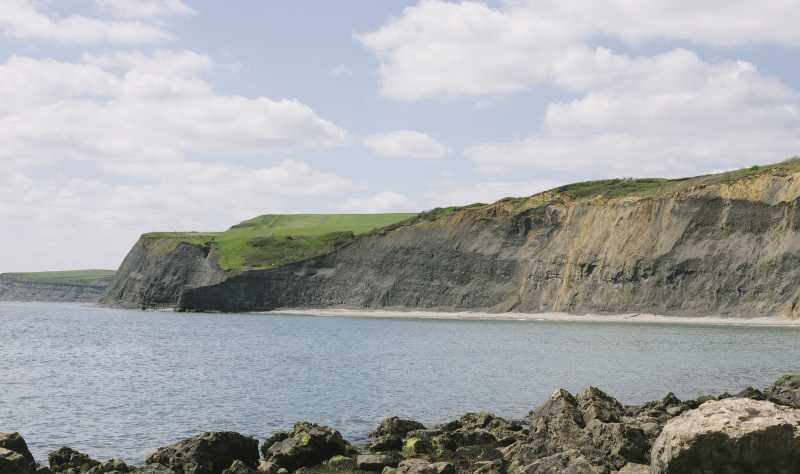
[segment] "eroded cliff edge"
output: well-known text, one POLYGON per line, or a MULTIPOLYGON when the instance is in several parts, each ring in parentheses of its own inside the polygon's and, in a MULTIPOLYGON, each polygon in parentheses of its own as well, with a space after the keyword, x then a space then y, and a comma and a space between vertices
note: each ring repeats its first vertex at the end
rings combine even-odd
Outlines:
POLYGON ((143 305, 147 290, 161 294, 160 304, 195 310, 254 311, 282 308, 362 308, 448 310, 453 311, 608 313, 643 312, 670 315, 799 316, 800 288, 795 283, 800 275, 800 200, 800 173, 766 173, 745 179, 690 187, 679 192, 654 196, 576 201, 558 193, 544 193, 525 200, 504 200, 481 209, 463 210, 446 217, 364 236, 336 252, 279 268, 223 275, 218 271, 203 284, 171 284, 196 274, 203 250, 195 249, 189 266, 179 256, 191 249, 180 249, 139 266, 124 264, 103 299, 108 304, 143 305), (138 290, 131 292, 112 291, 121 285, 138 290))

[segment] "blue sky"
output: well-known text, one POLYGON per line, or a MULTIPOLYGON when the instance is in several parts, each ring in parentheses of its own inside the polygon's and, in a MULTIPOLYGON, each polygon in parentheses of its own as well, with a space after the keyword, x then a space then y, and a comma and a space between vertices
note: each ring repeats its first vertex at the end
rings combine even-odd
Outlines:
POLYGON ((655 0, 634 3, 628 0, 357 1, 0 0, 0 272, 116 268, 140 234, 151 231, 223 230, 244 219, 267 213, 415 212, 441 206, 493 201, 506 196, 526 196, 569 182, 617 177, 678 177, 781 161, 800 153, 800 28, 800 3, 783 0, 655 0))

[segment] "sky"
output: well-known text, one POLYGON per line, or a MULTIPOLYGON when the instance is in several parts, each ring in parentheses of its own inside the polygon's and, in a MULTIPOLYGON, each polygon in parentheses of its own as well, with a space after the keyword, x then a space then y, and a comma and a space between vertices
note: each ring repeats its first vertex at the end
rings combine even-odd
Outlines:
POLYGON ((625 177, 681 177, 778 162, 800 154, 800 3, 795 0, 501 0, 492 1, 318 0, 0 0, 0 273, 117 267, 140 235, 152 231, 222 231, 239 222, 262 214, 408 212, 530 195, 570 182, 625 177))

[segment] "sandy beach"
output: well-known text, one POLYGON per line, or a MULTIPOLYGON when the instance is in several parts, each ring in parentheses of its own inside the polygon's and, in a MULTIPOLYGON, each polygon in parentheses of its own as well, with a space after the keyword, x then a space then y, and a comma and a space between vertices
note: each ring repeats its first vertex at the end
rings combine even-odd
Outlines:
POLYGON ((686 324, 699 325, 765 326, 783 326, 800 327, 800 319, 792 319, 775 316, 768 317, 742 318, 715 316, 692 317, 668 316, 639 313, 633 313, 613 315, 600 315, 596 314, 576 315, 564 313, 502 313, 496 314, 477 312, 398 311, 353 309, 282 309, 265 312, 260 312, 256 314, 301 315, 353 317, 388 318, 447 319, 481 320, 536 321, 626 323, 686 324))

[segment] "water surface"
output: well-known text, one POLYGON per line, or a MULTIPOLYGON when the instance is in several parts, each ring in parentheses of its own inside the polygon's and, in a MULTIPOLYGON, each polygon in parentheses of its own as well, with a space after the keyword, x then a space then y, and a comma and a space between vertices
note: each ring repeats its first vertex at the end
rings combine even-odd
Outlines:
POLYGON ((672 390, 681 399, 741 390, 749 385, 762 389, 784 374, 800 372, 800 328, 558 322, 546 321, 471 321, 444 319, 403 319, 154 312, 109 309, 60 304, 0 303, 0 431, 20 431, 38 462, 46 462, 46 454, 65 444, 102 461, 114 457, 142 466, 145 455, 160 447, 209 430, 233 430, 263 440, 280 429, 289 430, 296 421, 312 421, 339 429, 347 440, 358 443, 384 418, 395 415, 415 419, 429 425, 449 421, 471 411, 489 411, 504 417, 521 419, 560 387, 575 393, 593 384, 628 405, 662 398, 672 390))

